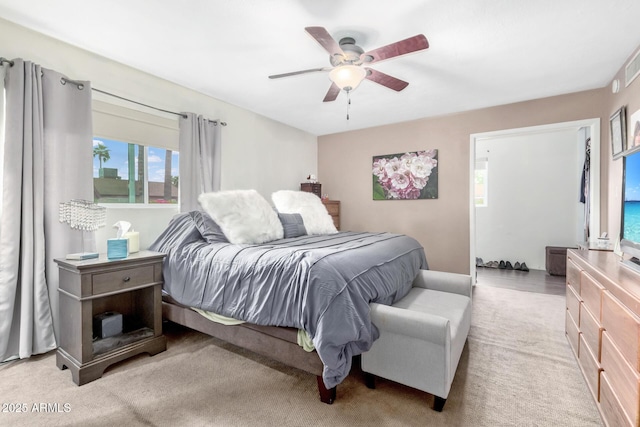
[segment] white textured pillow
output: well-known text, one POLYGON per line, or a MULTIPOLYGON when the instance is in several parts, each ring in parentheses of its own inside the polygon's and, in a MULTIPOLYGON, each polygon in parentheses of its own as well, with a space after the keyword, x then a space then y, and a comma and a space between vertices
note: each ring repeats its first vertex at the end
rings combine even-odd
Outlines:
POLYGON ((321 199, 311 192, 282 190, 272 194, 272 200, 279 213, 297 213, 301 215, 308 235, 331 234, 338 232, 331 217, 328 213, 326 207, 322 204, 321 199))
POLYGON ((277 214, 267 201, 256 190, 236 190, 232 191, 221 191, 201 194, 198 199, 202 207, 214 220, 218 224, 229 241, 235 244, 251 244, 262 243, 283 238, 283 228, 277 214))

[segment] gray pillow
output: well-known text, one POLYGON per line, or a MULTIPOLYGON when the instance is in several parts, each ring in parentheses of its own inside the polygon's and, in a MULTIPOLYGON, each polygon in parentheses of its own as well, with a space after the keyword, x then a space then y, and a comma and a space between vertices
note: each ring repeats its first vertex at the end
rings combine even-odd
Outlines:
POLYGON ((204 239, 209 243, 228 243, 228 240, 217 223, 212 219, 210 215, 202 211, 192 211, 190 213, 198 230, 204 239))
POLYGON ((301 215, 297 213, 288 214, 286 213, 277 213, 284 230, 284 238, 290 238, 303 236, 307 234, 307 232, 301 215))

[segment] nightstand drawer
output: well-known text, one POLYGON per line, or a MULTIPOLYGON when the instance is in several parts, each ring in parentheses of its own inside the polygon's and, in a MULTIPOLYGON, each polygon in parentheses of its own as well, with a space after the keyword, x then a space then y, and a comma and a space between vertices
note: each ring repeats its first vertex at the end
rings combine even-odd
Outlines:
POLYGON ((95 274, 92 277, 93 295, 126 289, 149 283, 153 283, 154 275, 154 267, 150 265, 138 267, 123 269, 111 272, 95 274))
POLYGON ((323 201, 329 215, 338 215, 340 210, 340 207, 339 202, 329 201, 323 201))
POLYGON ((326 209, 328 213, 332 218, 336 229, 340 230, 340 201, 334 200, 323 199, 322 202, 326 209))

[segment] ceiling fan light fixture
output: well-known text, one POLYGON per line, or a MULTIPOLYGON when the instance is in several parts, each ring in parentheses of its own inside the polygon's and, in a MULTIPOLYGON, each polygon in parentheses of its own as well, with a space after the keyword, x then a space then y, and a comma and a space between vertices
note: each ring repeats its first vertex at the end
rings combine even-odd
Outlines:
POLYGON ((330 80, 337 85, 340 89, 348 92, 356 89, 361 82, 367 77, 367 72, 363 67, 352 65, 342 65, 334 68, 330 71, 329 76, 330 80))

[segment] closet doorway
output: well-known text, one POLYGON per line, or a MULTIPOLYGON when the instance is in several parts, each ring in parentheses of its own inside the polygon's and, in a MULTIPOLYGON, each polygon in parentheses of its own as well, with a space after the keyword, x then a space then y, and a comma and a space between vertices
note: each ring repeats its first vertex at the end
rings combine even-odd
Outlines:
POLYGON ((476 257, 481 257, 484 262, 499 260, 515 262, 526 262, 530 269, 545 270, 545 246, 573 246, 583 240, 585 224, 589 226, 591 237, 600 235, 600 118, 475 134, 470 136, 470 271, 475 275, 476 257), (589 164, 589 184, 590 196, 586 203, 580 203, 581 177, 585 161, 585 145, 588 138, 590 146, 589 164), (475 170, 477 166, 486 168, 486 194, 476 202, 475 170))

